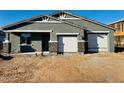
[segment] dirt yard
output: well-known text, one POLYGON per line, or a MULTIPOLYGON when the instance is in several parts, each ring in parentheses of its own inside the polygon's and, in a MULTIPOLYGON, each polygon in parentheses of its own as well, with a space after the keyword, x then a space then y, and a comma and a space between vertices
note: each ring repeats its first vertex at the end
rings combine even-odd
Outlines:
POLYGON ((124 82, 124 54, 122 53, 94 53, 96 54, 77 55, 79 54, 67 55, 49 56, 45 57, 39 56, 32 56, 28 55, 18 56, 14 56, 14 58, 7 60, 0 59, 0 82, 16 82, 20 83, 37 82, 74 82, 72 83, 79 82, 124 82))

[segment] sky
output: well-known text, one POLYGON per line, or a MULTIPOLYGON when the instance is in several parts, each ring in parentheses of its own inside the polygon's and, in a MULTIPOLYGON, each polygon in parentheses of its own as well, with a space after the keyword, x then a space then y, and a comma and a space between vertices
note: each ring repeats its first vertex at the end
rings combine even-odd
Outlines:
MULTIPOLYGON (((105 24, 109 24, 109 23, 123 19, 124 19, 124 10, 66 10, 67 12, 71 12, 75 14, 80 15, 80 16, 92 19, 105 24)), ((31 17, 43 14, 50 14, 54 12, 57 12, 57 10, 0 10, 0 26, 4 26, 9 24, 23 20, 27 18, 31 18, 31 17)))

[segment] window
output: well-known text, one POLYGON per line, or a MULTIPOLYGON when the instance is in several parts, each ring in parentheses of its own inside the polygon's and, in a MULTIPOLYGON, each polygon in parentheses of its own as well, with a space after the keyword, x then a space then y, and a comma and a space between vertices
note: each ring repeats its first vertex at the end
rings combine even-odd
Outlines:
POLYGON ((26 45, 31 44, 31 35, 27 33, 22 33, 21 36, 21 44, 25 44, 26 45))

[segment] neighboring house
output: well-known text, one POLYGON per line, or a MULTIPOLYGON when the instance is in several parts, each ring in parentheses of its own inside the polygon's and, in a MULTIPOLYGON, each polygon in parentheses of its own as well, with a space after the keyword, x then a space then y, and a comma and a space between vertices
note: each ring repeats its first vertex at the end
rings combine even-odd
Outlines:
POLYGON ((82 17, 76 15, 68 12, 62 11, 61 11, 48 15, 42 15, 34 17, 12 24, 5 26, 2 28, 6 33, 6 39, 8 39, 11 45, 12 46, 9 46, 11 54, 12 53, 33 52, 37 52, 48 51, 51 53, 74 53, 78 52, 80 53, 93 52, 97 52, 106 51, 113 52, 114 50, 114 39, 113 35, 114 29, 106 25, 89 19, 82 17))
POLYGON ((108 25, 111 27, 117 28, 116 29, 116 31, 114 33, 115 38, 115 42, 113 43, 115 43, 115 47, 124 47, 124 20, 118 20, 120 21, 113 22, 108 25))

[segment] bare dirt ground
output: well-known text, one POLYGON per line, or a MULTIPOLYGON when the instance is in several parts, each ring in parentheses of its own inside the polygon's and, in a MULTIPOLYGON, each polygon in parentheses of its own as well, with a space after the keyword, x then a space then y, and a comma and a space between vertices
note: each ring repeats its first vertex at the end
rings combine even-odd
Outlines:
POLYGON ((81 55, 77 54, 69 55, 47 56, 48 57, 36 56, 25 55, 21 56, 14 56, 14 58, 7 60, 0 59, 0 82, 8 82, 12 83, 14 82, 21 83, 25 82, 24 83, 40 82, 38 83, 45 82, 74 82, 72 83, 79 82, 124 82, 124 54, 122 53, 94 53, 96 54, 91 54, 81 55))

